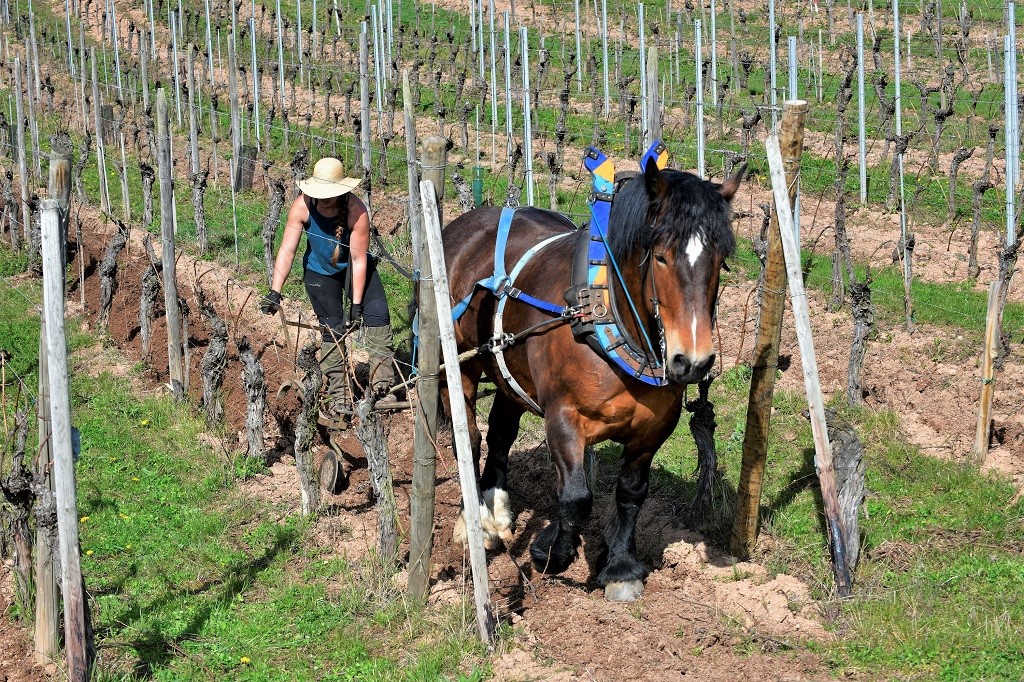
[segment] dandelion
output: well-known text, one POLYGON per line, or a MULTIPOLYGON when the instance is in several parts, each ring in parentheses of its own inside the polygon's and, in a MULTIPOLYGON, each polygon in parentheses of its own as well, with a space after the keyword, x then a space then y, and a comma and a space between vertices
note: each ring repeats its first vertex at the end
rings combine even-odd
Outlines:
POLYGON ((240 662, 243 664, 247 664, 251 662, 249 657, 245 656, 240 657, 240 662))
POLYGON ((146 426, 151 422, 147 419, 142 419, 140 423, 141 426, 146 426))
POLYGON ((86 556, 92 556, 94 553, 94 551, 92 550, 88 550, 85 552, 86 556))
POLYGON ((137 477, 132 476, 131 479, 134 482, 138 482, 141 480, 137 477))
POLYGON ((89 521, 90 517, 88 516, 82 516, 80 519, 80 523, 85 523, 89 521))

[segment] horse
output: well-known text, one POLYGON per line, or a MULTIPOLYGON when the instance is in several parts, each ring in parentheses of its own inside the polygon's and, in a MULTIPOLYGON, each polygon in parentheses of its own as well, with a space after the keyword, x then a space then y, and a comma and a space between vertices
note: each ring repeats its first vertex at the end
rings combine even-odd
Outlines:
MULTIPOLYGON (((517 333, 513 342, 498 353, 481 353, 461 364, 461 387, 468 412, 472 452, 477 471, 486 544, 490 548, 513 537, 507 489, 508 454, 518 434, 522 415, 529 410, 542 415, 548 445, 557 475, 557 508, 548 525, 534 539, 529 552, 537 571, 552 574, 564 572, 576 558, 582 525, 592 509, 592 495, 584 471, 584 448, 609 440, 623 445, 613 513, 607 523, 597 579, 609 601, 634 601, 642 596, 648 569, 636 558, 635 523, 648 492, 652 458, 678 425, 687 385, 702 381, 714 366, 715 352, 712 338, 721 271, 736 248, 729 205, 741 182, 745 168, 719 184, 687 172, 663 169, 650 160, 642 171, 622 184, 612 199, 605 243, 621 276, 608 284, 608 299, 617 311, 635 310, 621 319, 622 334, 644 349, 642 363, 662 380, 654 384, 642 381, 574 335, 571 324, 560 324, 577 311, 570 305, 562 316, 513 294, 527 291, 534 301, 568 300, 575 253, 589 234, 558 213, 531 207, 517 209, 508 228, 502 272, 520 264, 515 282, 497 295, 478 285, 495 271, 495 245, 502 208, 480 208, 453 219, 441 235, 452 299, 467 296, 454 330, 460 352, 501 344, 493 324, 505 298, 499 328, 517 333), (486 464, 480 473, 481 433, 475 418, 479 382, 485 374, 497 387, 488 422, 486 464)), ((462 516, 455 527, 455 540, 466 540, 462 516)))

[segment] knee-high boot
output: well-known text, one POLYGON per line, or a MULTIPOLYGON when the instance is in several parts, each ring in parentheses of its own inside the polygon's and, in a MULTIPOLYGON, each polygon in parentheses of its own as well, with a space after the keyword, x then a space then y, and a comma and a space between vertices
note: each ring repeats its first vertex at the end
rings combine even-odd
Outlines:
POLYGON ((324 391, 325 399, 321 415, 329 425, 341 429, 348 428, 351 406, 351 397, 349 393, 349 383, 347 375, 347 362, 346 353, 343 343, 336 343, 332 341, 326 341, 320 348, 320 366, 325 387, 324 391))
POLYGON ((365 338, 369 356, 369 385, 372 391, 380 396, 387 392, 394 380, 394 357, 393 334, 390 323, 389 325, 365 328, 365 338))

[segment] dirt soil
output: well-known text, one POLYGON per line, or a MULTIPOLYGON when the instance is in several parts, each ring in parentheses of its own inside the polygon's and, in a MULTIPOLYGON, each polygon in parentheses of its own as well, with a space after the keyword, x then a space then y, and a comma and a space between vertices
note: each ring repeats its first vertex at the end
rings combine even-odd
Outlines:
POLYGON ((58 673, 57 666, 51 663, 41 665, 34 663, 32 636, 30 631, 22 627, 20 622, 13 619, 10 614, 15 601, 12 567, 10 561, 2 561, 0 565, 0 682, 43 682, 56 678, 58 673))

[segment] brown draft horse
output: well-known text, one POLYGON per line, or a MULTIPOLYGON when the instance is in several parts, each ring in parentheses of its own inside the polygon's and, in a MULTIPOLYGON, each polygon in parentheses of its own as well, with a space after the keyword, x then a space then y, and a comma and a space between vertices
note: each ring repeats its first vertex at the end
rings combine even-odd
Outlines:
MULTIPOLYGON (((592 508, 592 496, 584 471, 584 448, 610 439, 624 445, 615 508, 607 524, 598 580, 610 601, 632 601, 642 596, 648 569, 636 559, 635 522, 648 493, 649 472, 654 454, 676 428, 683 405, 685 386, 699 382, 712 369, 715 357, 712 337, 721 268, 735 250, 730 203, 742 179, 743 170, 722 184, 706 181, 690 173, 658 168, 650 162, 644 172, 629 180, 615 195, 608 223, 607 244, 620 269, 624 286, 612 284, 611 293, 618 310, 628 310, 627 292, 636 306, 639 322, 623 314, 621 325, 634 339, 641 338, 641 323, 649 339, 660 340, 665 386, 652 386, 630 376, 574 336, 567 324, 551 324, 503 350, 509 372, 543 412, 547 442, 557 473, 558 504, 555 516, 530 545, 534 565, 544 573, 561 573, 576 558, 582 526, 592 508)), ((481 507, 488 546, 512 537, 512 525, 506 489, 508 454, 519 432, 520 418, 530 407, 502 377, 493 354, 483 353, 462 364, 462 387, 469 414, 475 414, 478 384, 485 373, 498 388, 488 419, 488 456, 480 479, 481 507)), ((494 248, 500 208, 471 210, 452 221, 442 233, 451 294, 457 300, 472 292, 477 282, 494 274, 494 248)), ((515 281, 516 288, 544 301, 561 302, 570 281, 574 249, 588 234, 587 229, 548 244, 529 261, 515 281)), ((561 214, 530 207, 515 212, 505 254, 505 269, 510 271, 527 250, 555 234, 573 231, 576 227, 561 214)), ((460 352, 481 346, 491 338, 498 298, 479 286, 455 327, 460 352)), ((510 332, 525 330, 555 316, 512 298, 504 305, 503 328, 510 332)), ((479 472, 481 435, 474 418, 469 420, 474 459, 479 472)), ((460 518, 455 539, 464 539, 464 524, 460 518)))

